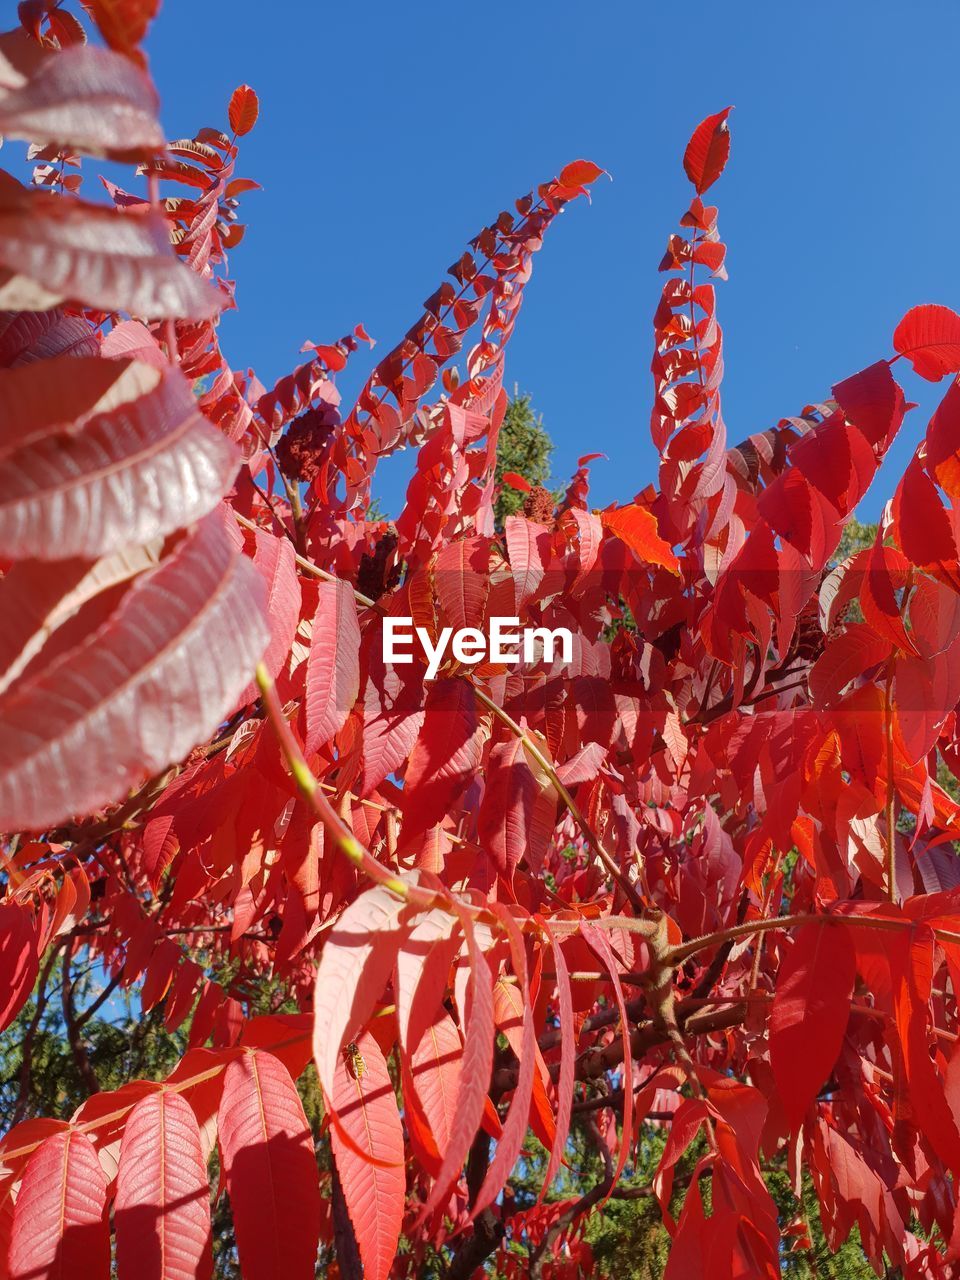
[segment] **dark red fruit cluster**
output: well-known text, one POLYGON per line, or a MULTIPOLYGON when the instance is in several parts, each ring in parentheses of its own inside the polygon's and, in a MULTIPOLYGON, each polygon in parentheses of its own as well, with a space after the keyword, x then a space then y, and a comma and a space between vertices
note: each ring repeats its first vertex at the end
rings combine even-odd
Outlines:
POLYGON ((555 500, 553 495, 546 489, 541 486, 535 486, 525 500, 523 506, 523 514, 530 520, 547 525, 553 525, 555 517, 555 500))
POLYGON ((308 409, 292 422, 275 447, 277 462, 284 475, 291 480, 312 483, 319 474, 333 437, 334 430, 339 423, 339 415, 333 406, 326 404, 308 409))
POLYGON ((387 591, 393 588, 399 580, 401 567, 395 555, 399 540, 396 533, 388 532, 379 539, 373 553, 364 553, 359 566, 357 581, 357 589, 370 599, 377 600, 387 591))

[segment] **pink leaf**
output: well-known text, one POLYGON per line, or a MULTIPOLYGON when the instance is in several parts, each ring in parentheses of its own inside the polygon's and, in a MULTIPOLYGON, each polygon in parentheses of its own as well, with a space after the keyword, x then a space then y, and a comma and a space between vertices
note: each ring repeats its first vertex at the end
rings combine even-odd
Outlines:
POLYGON ((219 1140, 244 1280, 314 1280, 319 1241, 321 1200, 313 1139, 295 1085, 286 1068, 270 1053, 256 1050, 242 1054, 227 1067, 219 1110, 219 1140))
POLYGON ((306 673, 305 716, 306 728, 304 751, 308 757, 332 739, 343 726, 358 695, 360 686, 360 631, 354 594, 349 582, 318 583, 318 605, 313 619, 306 673))
POLYGON ((0 829, 37 830, 121 797, 138 778, 165 769, 208 735, 233 706, 267 642, 261 583, 253 567, 230 546, 219 513, 212 513, 154 570, 141 576, 106 622, 47 667, 13 685, 0 700, 0 829))

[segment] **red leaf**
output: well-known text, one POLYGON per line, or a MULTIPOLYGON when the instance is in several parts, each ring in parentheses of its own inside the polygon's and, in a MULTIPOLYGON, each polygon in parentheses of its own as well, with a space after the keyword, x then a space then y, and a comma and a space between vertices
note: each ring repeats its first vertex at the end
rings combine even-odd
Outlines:
MULTIPOLYGON (((525 1011, 525 998, 517 984, 501 976, 494 985, 494 1000, 495 1022, 498 1032, 504 1036, 519 1063, 526 1055, 525 1042, 525 1024, 529 1016, 525 1011)), ((546 1086, 550 1079, 545 1060, 534 1038, 532 1042, 535 1068, 532 1074, 532 1095, 530 1101, 529 1125, 535 1135, 549 1152, 555 1144, 556 1125, 546 1086)))
POLYGON ((3 307, 13 310, 43 311, 63 300, 77 301, 105 311, 123 310, 150 319, 177 317, 199 320, 212 317, 221 307, 220 297, 212 286, 173 254, 165 221, 151 211, 117 210, 79 200, 52 199, 47 192, 27 190, 5 173, 0 171, 0 265, 11 275, 0 273, 3 307))
POLYGON ((795 1131, 799 1128, 809 1107, 836 1062, 848 1021, 850 1002, 857 970, 852 941, 846 927, 831 924, 811 925, 800 928, 781 965, 770 1020, 770 1048, 773 1071, 788 1120, 795 1131))
POLYGON ((489 590, 490 545, 488 539, 480 537, 467 537, 442 546, 433 565, 432 579, 434 591, 442 609, 443 621, 455 629, 484 626, 489 590))
MULTIPOLYGON (((28 78, 20 87, 0 91, 0 129, 5 135, 55 147, 65 151, 76 150, 117 159, 148 159, 164 146, 164 135, 157 120, 158 99, 150 79, 137 67, 117 53, 90 45, 49 54, 27 70, 28 78)), ((22 31, 0 35, 1 57, 19 59, 20 40, 32 46, 31 56, 37 47, 22 31)))
POLYGON ((619 1153, 610 1188, 617 1182, 624 1168, 632 1146, 634 1110, 633 1061, 630 1037, 630 1026, 616 959, 605 931, 581 919, 580 932, 609 975, 613 988, 622 1030, 624 1099, 623 1120, 619 1153))
POLYGON ((906 409, 905 399, 902 389, 894 379, 887 361, 881 360, 834 386, 833 394, 848 422, 860 430, 871 444, 886 449, 901 425, 906 409))
POLYGON ((435 908, 417 917, 410 931, 408 940, 398 953, 395 981, 398 1025, 401 1043, 408 1059, 412 1057, 427 1031, 435 1022, 438 1012, 442 1009, 449 982, 449 971, 455 955, 459 952, 461 940, 456 930, 456 917, 441 909, 435 908))
POLYGON ((60 357, 0 372, 0 397, 5 405, 0 440, 0 552, 9 556, 60 560, 73 556, 95 557, 166 535, 201 518, 214 508, 232 481, 240 459, 233 445, 203 417, 183 375, 169 366, 164 372, 135 361, 60 357))
POLYGON ((355 1040, 364 1066, 352 1068, 345 1054, 339 1055, 334 1082, 333 1102, 340 1124, 331 1128, 331 1146, 363 1264, 365 1280, 387 1280, 395 1259, 403 1216, 406 1186, 403 1130, 393 1086, 382 1051, 373 1036, 364 1031, 355 1040), (347 1133, 352 1141, 345 1143, 342 1133, 347 1133))
POLYGON ((16 902, 0 902, 0 1031, 5 1030, 31 994, 38 970, 38 947, 39 941, 32 911, 16 902))
POLYGON ((410 1122, 411 1138, 418 1144, 418 1155, 425 1168, 434 1175, 440 1170, 442 1160, 441 1153, 447 1149, 456 1123, 456 1106, 460 1085, 463 1045, 460 1032, 450 1016, 439 1005, 432 1023, 424 1029, 416 1045, 401 1056, 405 1113, 410 1122))
POLYGON ((343 1047, 349 1036, 355 1038, 363 1029, 391 974, 399 948, 410 928, 409 909, 405 901, 380 884, 363 893, 350 905, 330 931, 323 949, 317 973, 314 1001, 314 1057, 323 1094, 332 1109, 332 1121, 338 1123, 335 1106, 335 1078, 343 1047))
POLYGON ((257 190, 262 190, 261 184, 252 179, 238 178, 230 181, 227 185, 226 190, 226 194, 228 198, 233 198, 248 191, 257 190))
POLYGON ((455 1128, 463 1052, 462 1036, 442 1005, 448 988, 451 964, 461 945, 455 917, 437 908, 418 917, 403 948, 398 952, 394 987, 396 999, 405 1113, 408 1117, 411 1140, 424 1167, 435 1176, 455 1128))
POLYGON ((720 177, 726 164, 730 149, 730 136, 727 118, 732 108, 728 107, 719 113, 709 116, 698 125, 691 137, 684 154, 683 163, 686 174, 700 196, 720 177))
POLYGON ((50 24, 51 34, 55 35, 58 43, 62 49, 77 45, 83 45, 87 43, 87 34, 83 25, 77 17, 67 11, 62 9, 52 11, 47 14, 50 24))
POLYGON ((105 40, 112 48, 129 55, 143 39, 150 21, 155 17, 161 0, 91 0, 90 6, 95 20, 105 40))
POLYGON ((476 698, 466 681, 454 678, 432 682, 427 696, 424 722, 407 766, 403 791, 404 839, 408 840, 438 822, 470 782, 479 763, 483 730, 477 718, 476 698))
POLYGON ((912 629, 911 635, 921 656, 928 659, 949 649, 960 634, 960 596, 952 589, 924 576, 916 582, 909 606, 912 629))
POLYGON ((519 491, 529 493, 532 491, 532 486, 524 477, 514 472, 511 471, 502 473, 502 482, 519 491))
POLYGON ((888 948, 894 987, 894 1012, 900 1037, 913 1122, 955 1176, 960 1172, 960 1132, 944 1096, 943 1084, 930 1057, 927 1026, 928 1008, 933 984, 935 940, 930 924, 916 923, 907 934, 901 934, 888 948))
POLYGON ((944 722, 960 699, 960 667, 955 652, 939 653, 934 658, 899 656, 896 665, 896 716, 902 736, 904 752, 908 761, 915 763, 923 759, 934 746, 944 722))
POLYGON ((956 540, 950 517, 944 507, 936 487, 923 470, 919 460, 915 458, 905 472, 894 501, 894 508, 901 550, 910 562, 918 567, 933 566, 943 563, 956 564, 958 553, 956 540))
POLYGON ((759 512, 779 536, 805 555, 811 555, 815 524, 813 493, 808 482, 798 470, 787 470, 777 477, 760 493, 757 504, 759 512))
POLYGON ((872 546, 862 554, 868 568, 861 585, 860 602, 866 622, 879 634, 907 653, 916 654, 916 647, 904 625, 902 604, 896 593, 906 584, 909 563, 898 548, 883 545, 883 528, 872 546))
POLYGON ((46 1138, 28 1160, 15 1207, 9 1251, 9 1280, 105 1280, 110 1270, 110 1242, 106 1206, 107 1181, 88 1137, 77 1131, 65 1131, 46 1138))
POLYGON ((212 1273, 209 1188, 197 1121, 189 1104, 176 1092, 159 1089, 138 1102, 127 1119, 121 1146, 114 1215, 117 1244, 118 1280, 203 1280, 212 1273))
POLYGON ((552 931, 547 930, 555 967, 561 1039, 561 1057, 557 1091, 556 1132, 538 1202, 542 1202, 561 1163, 569 1131, 572 1106, 575 1074, 575 1041, 572 996, 568 967, 559 940, 552 931))
POLYGON ((227 1067, 218 1118, 220 1150, 232 1209, 243 1280, 313 1280, 318 1252, 321 1203, 318 1173, 312 1136, 295 1086, 285 1067, 270 1053, 255 1050, 241 1055, 227 1067))
POLYGON ((491 902, 488 907, 497 917, 508 939, 512 966, 521 998, 521 1033, 518 1044, 514 1041, 514 1048, 518 1061, 518 1077, 502 1132, 482 1185, 471 1208, 472 1214, 479 1215, 496 1198, 519 1156, 528 1125, 530 1106, 536 1070, 536 1041, 532 1015, 524 939, 510 911, 500 903, 491 902))
POLYGON ((377 626, 373 630, 364 698, 363 753, 364 760, 362 794, 366 797, 391 773, 409 758, 423 723, 423 685, 416 666, 386 666, 383 661, 382 634, 377 626))
MULTIPOLYGON (((66 1122, 48 1117, 37 1117, 17 1123, 0 1139, 0 1198, 6 1196, 13 1184, 21 1178, 24 1169, 41 1141, 52 1134, 66 1131, 69 1127, 66 1122)), ((0 1255, 6 1264, 6 1253, 0 1255)))
MULTIPOLYGON (((301 605, 301 589, 296 570, 295 550, 289 539, 271 534, 259 528, 253 534, 255 544, 253 564, 263 580, 266 591, 266 616, 270 627, 271 637, 263 662, 272 680, 285 667, 298 627, 301 605)), ((259 694, 255 681, 251 683, 241 696, 241 702, 254 701, 259 694)))
POLYGON ((591 161, 580 159, 567 164, 560 172, 559 181, 562 186, 577 188, 585 187, 607 172, 591 161))
POLYGON ((136 359, 160 369, 168 368, 168 362, 162 348, 146 326, 137 321, 121 321, 113 327, 100 346, 100 354, 110 358, 136 359))
POLYGON ((945 491, 955 500, 960 497, 960 384, 953 380, 931 419, 926 432, 926 467, 945 491))
POLYGON ((930 381, 940 381, 945 374, 960 370, 960 316, 948 307, 926 303, 913 308, 905 314, 894 332, 893 344, 898 353, 910 361, 916 373, 930 381))
POLYGON ((850 513, 868 488, 877 470, 877 460, 873 449, 859 429, 837 419, 837 415, 791 446, 790 460, 813 486, 819 490, 842 515, 850 513))
POLYGON ((182 757, 217 726, 236 701, 267 641, 262 585, 253 567, 231 547, 219 513, 212 513, 153 571, 138 578, 108 621, 45 668, 14 684, 0 699, 0 830, 37 830, 121 797, 139 777, 158 772, 182 757))
POLYGON ((458 910, 467 945, 470 969, 466 1012, 461 1008, 461 1019, 466 1028, 455 1123, 440 1171, 417 1219, 418 1226, 444 1202, 453 1181, 457 1178, 483 1117, 493 1059, 494 1024, 492 994, 492 976, 486 960, 478 944, 473 923, 467 911, 458 910))
POLYGON ((664 567, 674 573, 679 573, 679 561, 668 544, 659 535, 656 517, 646 508, 636 505, 604 511, 601 516, 603 525, 619 538, 643 561, 664 567))
POLYGON ((551 556, 552 538, 545 527, 518 516, 508 516, 505 522, 505 537, 514 583, 515 607, 518 614, 524 605, 537 594, 546 574, 546 565, 551 556))
POLYGON ((478 831, 482 845, 503 877, 512 884, 515 871, 526 851, 528 835, 532 824, 534 808, 540 791, 540 786, 526 759, 521 740, 512 736, 505 741, 497 743, 490 751, 486 767, 484 792, 478 815, 478 831))
POLYGON ((78 356, 97 356, 101 348, 94 331, 84 318, 66 315, 57 308, 51 311, 35 313, 27 312, 8 313, 0 322, 0 368, 10 368, 63 354, 78 356))
POLYGON ((259 100, 257 94, 249 85, 243 84, 233 91, 229 105, 228 114, 230 126, 236 136, 243 136, 250 132, 256 123, 259 113, 259 100))
POLYGON ((360 632, 355 598, 350 584, 341 580, 335 583, 323 582, 318 583, 318 605, 313 619, 306 673, 305 716, 306 729, 304 751, 308 757, 332 739, 343 726, 357 698, 360 687, 360 632))
POLYGON ((285 1066, 293 1079, 298 1079, 311 1059, 309 1035, 312 1025, 312 1015, 308 1013, 291 1014, 269 1014, 259 1015, 244 1022, 239 1042, 241 1046, 267 1050, 285 1066))
POLYGON ((875 634, 873 630, 864 624, 852 623, 841 633, 830 637, 821 655, 812 668, 808 677, 810 690, 817 707, 827 707, 837 700, 846 686, 870 668, 884 661, 891 653, 890 641, 875 634))

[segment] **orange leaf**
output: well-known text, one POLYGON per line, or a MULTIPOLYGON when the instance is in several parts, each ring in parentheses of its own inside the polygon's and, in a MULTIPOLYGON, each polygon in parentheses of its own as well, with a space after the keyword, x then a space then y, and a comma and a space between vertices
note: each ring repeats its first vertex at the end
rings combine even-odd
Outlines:
POLYGON ((564 167, 559 176, 560 184, 567 187, 583 187, 593 182, 607 171, 590 161, 580 159, 572 162, 564 167))
POLYGON ((634 504, 622 508, 601 512, 603 525, 622 541, 641 559, 649 563, 659 565, 676 574, 679 570, 679 561, 665 541, 659 536, 656 519, 649 510, 634 504))

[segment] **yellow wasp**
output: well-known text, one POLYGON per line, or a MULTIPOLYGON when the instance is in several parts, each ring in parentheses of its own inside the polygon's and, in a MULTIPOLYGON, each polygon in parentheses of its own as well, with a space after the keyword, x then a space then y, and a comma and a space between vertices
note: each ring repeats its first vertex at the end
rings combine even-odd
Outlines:
POLYGON ((355 1080, 360 1081, 366 1072, 366 1065, 363 1057, 356 1042, 351 1041, 344 1047, 343 1052, 348 1069, 355 1080))

